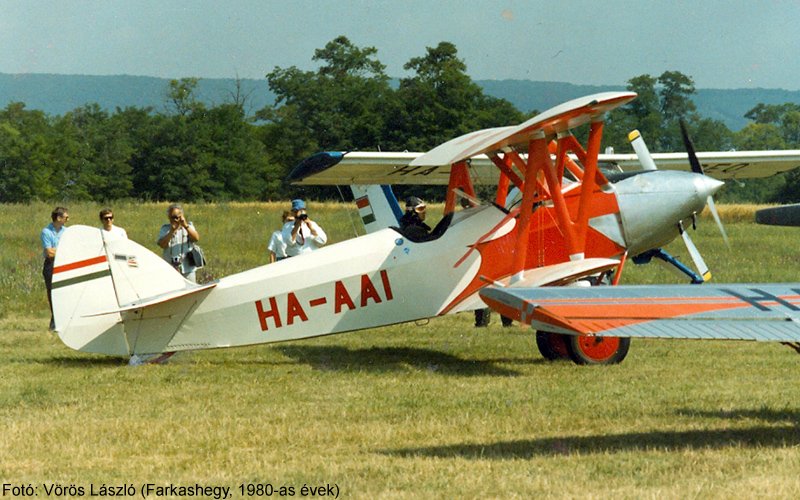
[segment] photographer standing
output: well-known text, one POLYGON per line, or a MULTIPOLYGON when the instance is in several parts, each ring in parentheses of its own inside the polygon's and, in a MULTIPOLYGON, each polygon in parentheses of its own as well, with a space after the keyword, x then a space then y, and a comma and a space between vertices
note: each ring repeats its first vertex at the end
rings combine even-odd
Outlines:
POLYGON ((325 245, 327 241, 327 236, 323 229, 316 223, 308 217, 306 210, 306 203, 301 199, 296 199, 292 201, 292 211, 294 215, 294 221, 287 222, 284 226, 282 232, 284 241, 286 244, 286 251, 287 257, 291 257, 316 250, 316 249, 325 245))
POLYGON ((195 242, 199 241, 200 237, 192 222, 185 219, 182 207, 178 203, 168 206, 167 213, 169 222, 161 227, 157 242, 160 247, 164 249, 162 257, 191 282, 196 282, 196 266, 185 257, 193 250, 195 242))

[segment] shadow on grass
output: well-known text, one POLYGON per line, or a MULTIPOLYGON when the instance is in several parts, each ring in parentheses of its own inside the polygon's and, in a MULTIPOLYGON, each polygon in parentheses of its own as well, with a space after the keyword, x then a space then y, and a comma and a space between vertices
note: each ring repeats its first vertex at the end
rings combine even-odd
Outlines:
POLYGON ((390 450, 380 450, 382 454, 405 457, 420 457, 482 459, 523 459, 544 456, 608 453, 638 451, 669 451, 735 448, 757 448, 766 447, 775 448, 794 447, 800 444, 800 428, 793 426, 770 427, 761 426, 738 429, 725 429, 678 431, 662 431, 609 435, 587 436, 573 436, 476 444, 463 444, 390 450))
POLYGON ((682 409, 676 411, 676 415, 690 417, 713 418, 731 420, 759 420, 767 422, 792 424, 800 427, 800 410, 787 408, 779 410, 766 407, 753 409, 725 410, 710 411, 706 410, 682 409))
POLYGON ((377 372, 398 371, 406 371, 410 369, 425 370, 435 373, 447 375, 476 376, 517 376, 518 372, 501 367, 490 361, 465 359, 437 351, 427 349, 396 347, 386 348, 350 349, 338 346, 289 346, 278 349, 286 356, 310 365, 316 369, 342 371, 373 371, 377 372))
POLYGON ((43 359, 32 359, 28 361, 39 363, 53 365, 61 367, 80 367, 103 366, 125 366, 128 362, 128 358, 114 357, 72 357, 60 356, 43 359))

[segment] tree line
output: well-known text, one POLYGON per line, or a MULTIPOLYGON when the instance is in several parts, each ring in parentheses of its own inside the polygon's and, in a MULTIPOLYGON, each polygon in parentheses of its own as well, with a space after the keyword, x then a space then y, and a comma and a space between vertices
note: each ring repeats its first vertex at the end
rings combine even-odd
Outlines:
MULTIPOLYGON (((166 95, 167 111, 133 107, 108 111, 90 103, 58 117, 25 108, 25 103, 9 103, 0 113, 0 202, 107 200, 122 199, 204 201, 285 199, 299 195, 324 199, 335 194, 328 188, 290 187, 285 180, 290 169, 303 158, 321 150, 424 151, 457 136, 477 129, 517 124, 540 110, 520 111, 506 100, 488 96, 466 73, 467 68, 453 44, 444 41, 403 65, 410 74, 393 86, 374 47, 357 47, 341 35, 315 51, 312 59, 319 66, 315 71, 276 67, 265 76, 276 102, 248 117, 248 97, 237 84, 225 103, 209 106, 199 101, 195 94, 198 78, 171 80, 166 95)), ((609 114, 603 143, 619 152, 630 151, 626 133, 638 127, 652 151, 683 151, 678 121, 685 120, 698 150, 800 149, 800 106, 795 104, 771 105, 759 104, 744 115, 753 122, 734 133, 720 121, 698 115, 691 96, 696 92, 692 78, 674 70, 658 76, 642 75, 629 79, 627 88, 638 93, 639 98, 609 114)), ((733 183, 721 197, 730 201, 800 201, 800 175, 789 174, 744 185, 733 183)), ((423 194, 430 198, 444 194, 427 188, 423 194)))

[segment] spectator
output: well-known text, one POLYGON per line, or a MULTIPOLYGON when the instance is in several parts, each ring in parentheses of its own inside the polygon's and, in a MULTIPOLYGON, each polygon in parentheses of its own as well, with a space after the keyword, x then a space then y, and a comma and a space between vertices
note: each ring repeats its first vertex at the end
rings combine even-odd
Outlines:
POLYGON ((191 221, 187 222, 180 204, 171 204, 167 210, 168 222, 161 227, 158 238, 157 243, 163 250, 162 257, 191 282, 196 282, 196 266, 186 257, 194 249, 194 243, 198 242, 201 237, 191 221))
POLYGON ((104 208, 99 212, 99 216, 102 226, 102 235, 104 241, 109 241, 117 239, 127 239, 127 233, 123 228, 114 225, 114 216, 113 211, 109 208, 104 208))
POLYGON ((52 221, 49 225, 42 229, 40 236, 43 252, 44 261, 42 274, 44 279, 51 313, 50 323, 49 327, 51 331, 56 329, 53 312, 52 301, 52 280, 54 264, 57 248, 60 239, 66 229, 65 225, 69 218, 68 210, 63 207, 56 207, 51 214, 52 221))
POLYGON ((287 257, 286 250, 286 244, 283 238, 283 227, 288 222, 294 222, 294 216, 292 212, 288 210, 285 210, 282 215, 282 224, 281 229, 276 230, 272 234, 267 248, 269 253, 269 263, 273 263, 277 261, 285 259, 287 257))
POLYGON ((282 231, 283 239, 286 244, 286 251, 287 257, 291 257, 311 252, 323 246, 327 243, 327 236, 323 229, 315 222, 308 217, 305 202, 301 199, 296 199, 292 201, 292 213, 294 217, 294 221, 290 221, 284 224, 282 231))

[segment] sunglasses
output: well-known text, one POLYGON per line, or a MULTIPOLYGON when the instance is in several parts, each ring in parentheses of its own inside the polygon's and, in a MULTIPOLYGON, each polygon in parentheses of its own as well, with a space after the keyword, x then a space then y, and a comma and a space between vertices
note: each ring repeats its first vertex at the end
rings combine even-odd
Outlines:
POLYGON ((101 219, 106 220, 112 220, 115 218, 112 216, 105 216, 101 219))

